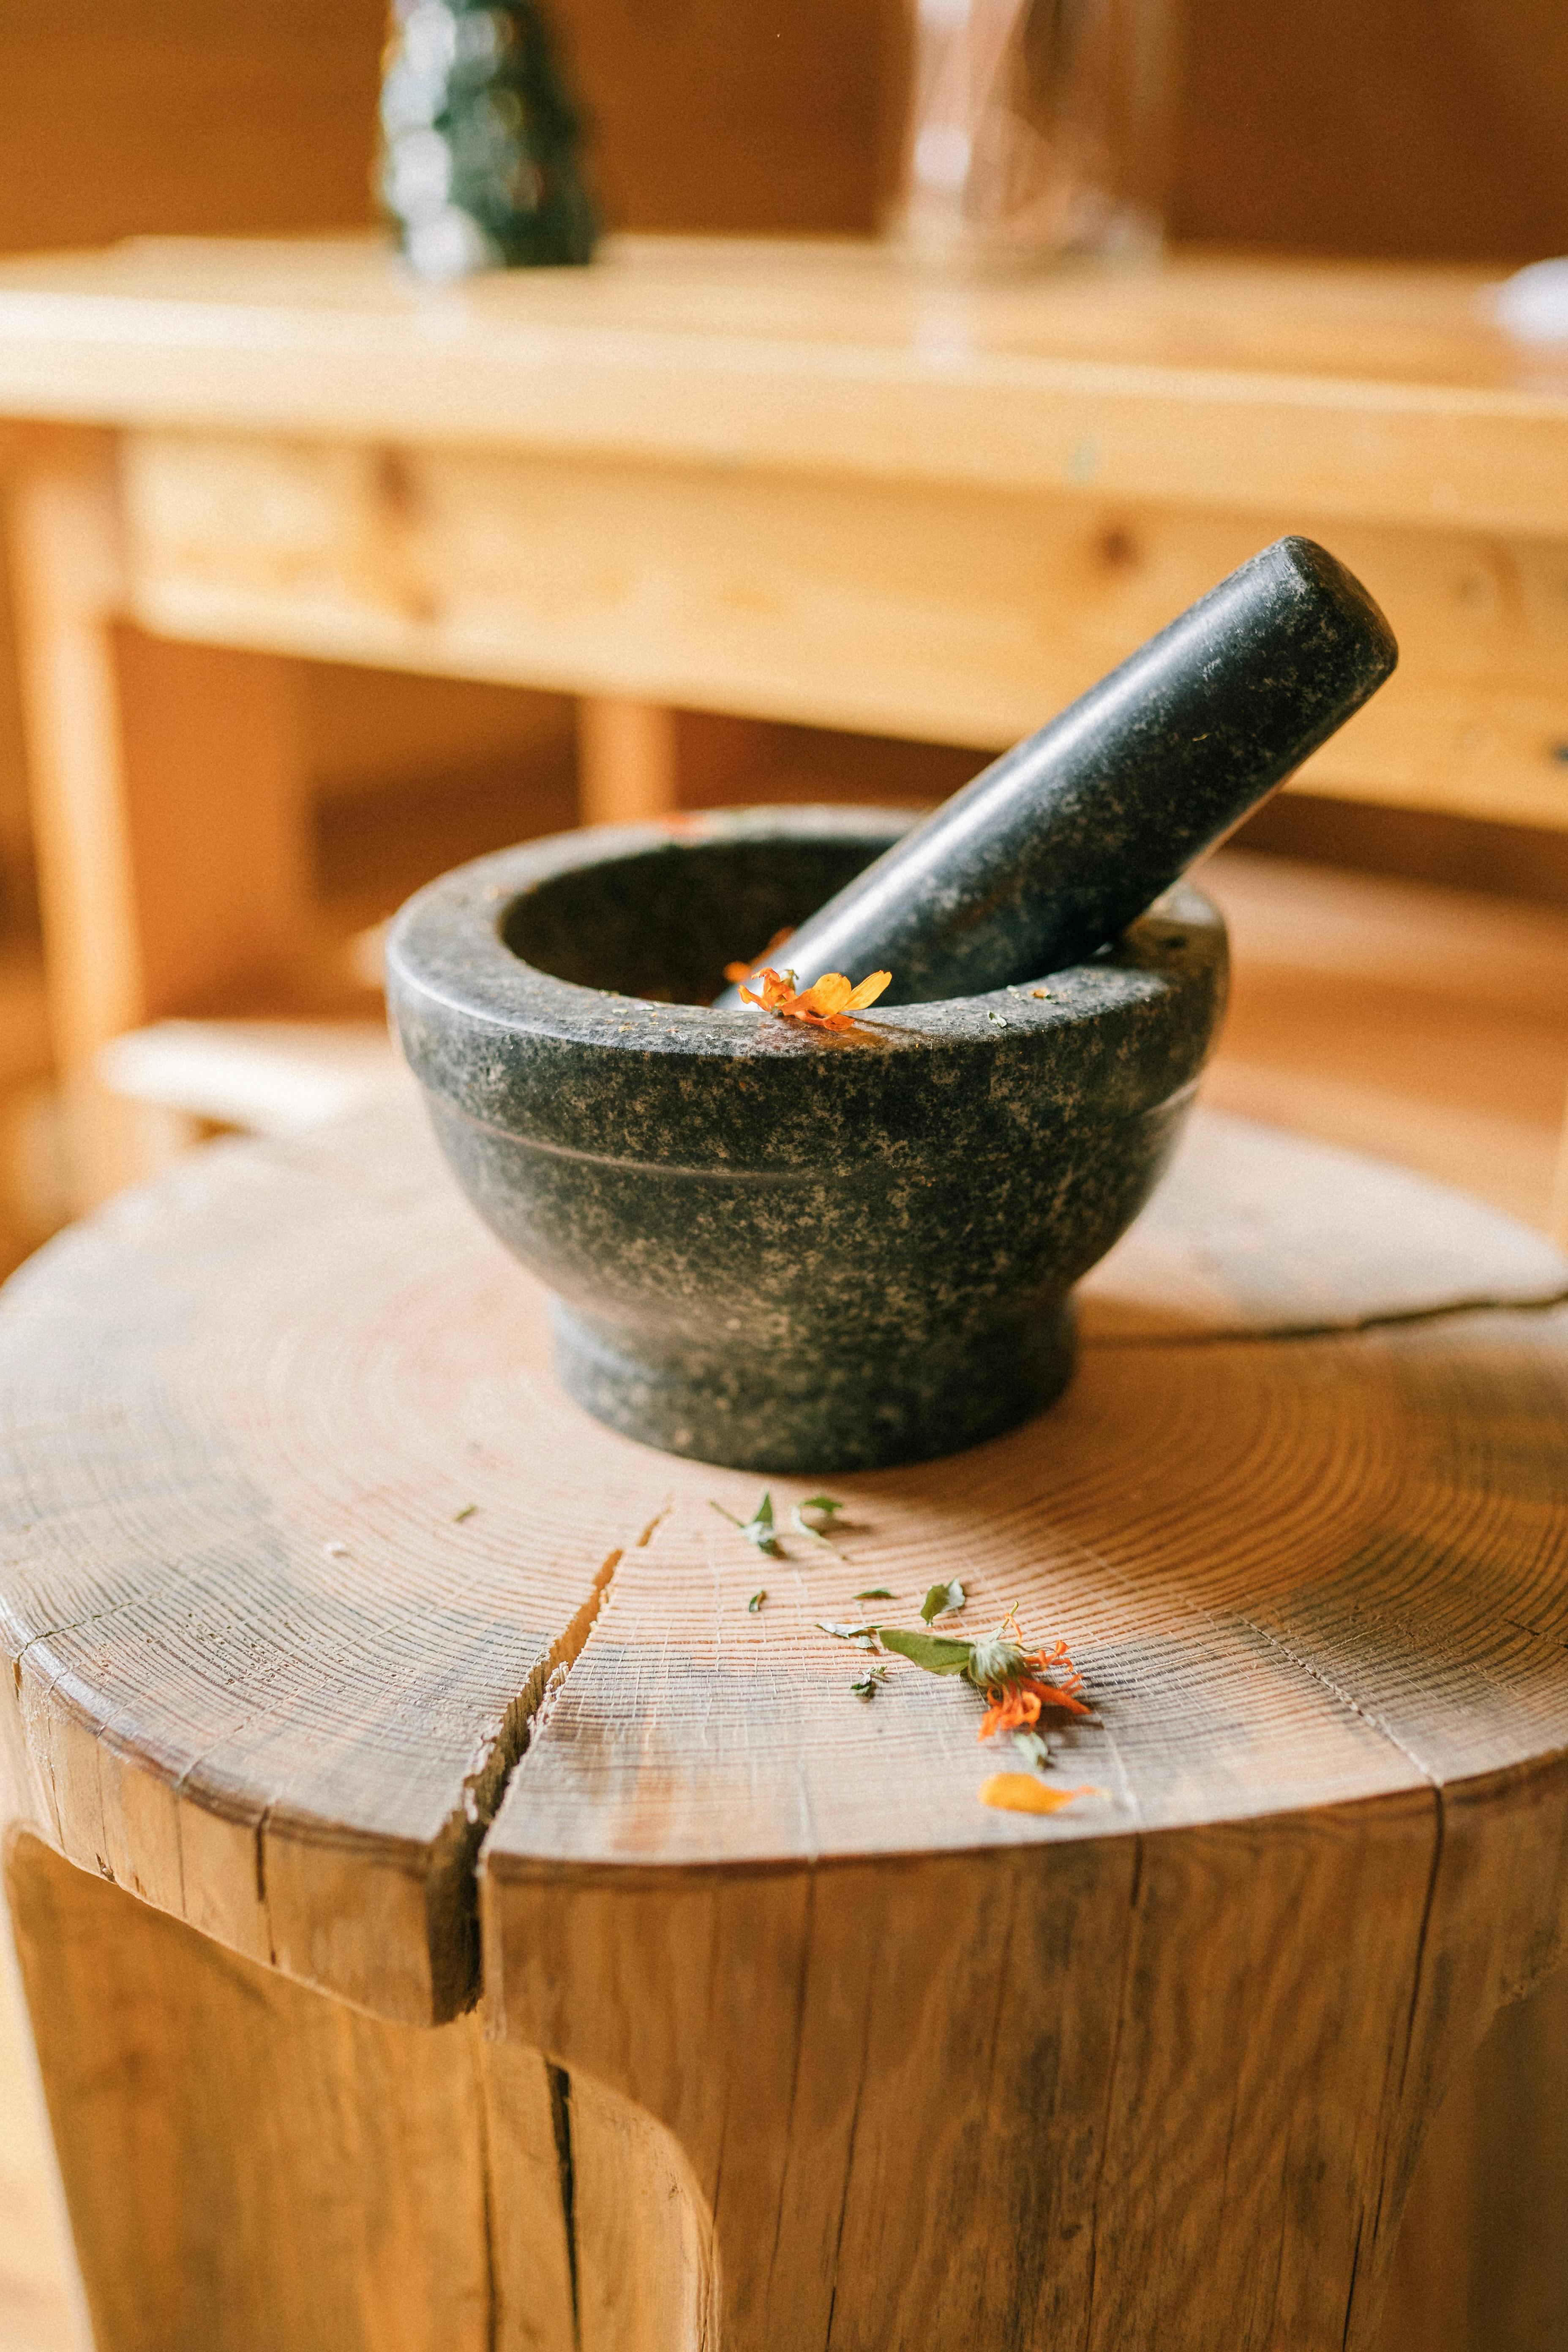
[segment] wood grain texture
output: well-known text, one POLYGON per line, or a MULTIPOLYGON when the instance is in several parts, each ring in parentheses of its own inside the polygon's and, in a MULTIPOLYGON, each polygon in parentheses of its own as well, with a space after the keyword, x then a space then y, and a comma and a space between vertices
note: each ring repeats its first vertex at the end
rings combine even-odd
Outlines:
POLYGON ((843 1551, 763 1561, 707 1507, 751 1507, 758 1482, 651 1454, 587 1423, 550 1384, 539 1295, 464 1215, 402 1103, 304 1142, 220 1150, 128 1198, 36 1260, 0 1317, 0 1425, 5 1429, 3 1729, 14 1816, 100 1877, 214 1978, 315 2003, 289 1976, 400 2026, 452 2016, 476 1991, 473 1900, 479 1843, 489 2022, 509 2058, 545 2054, 551 2140, 533 2090, 484 2089, 490 2165, 516 2168, 516 2230, 571 2150, 573 2275, 580 2340, 626 2347, 1017 2343, 1367 2347, 1425 2129, 1497 2010, 1568 1958, 1568 1636, 1560 1571, 1568 1533, 1568 1269, 1536 1236, 1415 1180, 1218 1118, 1200 1122, 1165 1195, 1090 1286, 1079 1377, 1051 1416, 962 1462, 847 1480, 843 1551), (979 1621, 1017 1603, 1031 1632, 1068 1633, 1100 1708, 1061 1763, 1104 1791, 1047 1821, 984 1809, 973 1695, 900 1667, 869 1706, 847 1690, 858 1656, 816 1629, 885 1582, 907 1622, 929 1581, 960 1572, 979 1621), (526 1744, 526 1725, 557 1662, 570 1665, 526 1744))
POLYGON ((6 1869, 9 1903, 97 2345, 106 2352, 154 2344, 167 2352, 247 2352, 262 2344, 323 2352, 574 2352, 568 2250, 548 2071, 536 2054, 484 2048, 472 2019, 427 2033, 371 2019, 242 1959, 23 1836, 13 1843, 6 1869), (505 2111, 499 2154, 488 2114, 492 2104, 505 2111))
POLYGON ((106 252, 0 264, 0 415, 100 425, 584 454, 1021 491, 1189 503, 1555 539, 1568 528, 1568 405, 1552 366, 1491 327, 1479 304, 1480 273, 1180 257, 1161 271, 952 289, 910 275, 876 244, 633 238, 612 243, 592 272, 508 272, 434 292, 413 284, 375 241, 143 240, 106 252))
POLYGON ((184 637, 523 682, 998 748, 1038 726, 1274 535, 1314 530, 1376 590, 1405 651, 1395 678, 1302 769, 1303 789, 1553 826, 1568 823, 1568 782, 1556 748, 1568 738, 1568 557, 1554 544, 1413 525, 1379 527, 1304 500, 1228 513, 1035 488, 911 481, 560 454, 405 451, 392 474, 374 446, 139 432, 128 443, 125 475, 133 608, 147 625, 184 637))
POLYGON ((1447 2095, 1420 2159, 1393 2267, 1378 2352, 1533 2352, 1568 2338, 1568 2105, 1557 2095, 1568 2050, 1568 1972, 1558 1972, 1533 1995, 1504 2009, 1447 2095), (1530 2247, 1528 2262, 1510 2259, 1515 2246, 1530 2247))
MULTIPOLYGON (((678 2147, 649 2118, 589 2079, 570 2083, 531 2050, 483 2041, 472 2018, 426 2032, 374 2020, 231 1954, 23 1834, 9 1843, 6 1879, 11 1918, 65 2178, 79 2269, 99 2352, 252 2352, 261 2344, 306 2352, 669 2352, 700 2336, 686 2282, 704 2276, 700 2216, 678 2147)), ((67 2341, 67 2313, 47 2304, 42 2266, 35 2298, 51 2352, 67 2341)), ((10 2352, 9 2312, 0 2293, 0 2339, 10 2352)))

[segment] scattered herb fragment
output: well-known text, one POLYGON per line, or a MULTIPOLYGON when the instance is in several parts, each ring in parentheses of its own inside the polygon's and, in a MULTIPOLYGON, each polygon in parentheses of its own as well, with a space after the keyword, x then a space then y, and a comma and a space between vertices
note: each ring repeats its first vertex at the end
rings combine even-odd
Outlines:
POLYGON ((1043 988, 1037 988, 1029 992, 1037 999, 1047 1000, 1051 998, 1053 993, 1050 990, 1043 988))
POLYGON ((710 1497, 710 1507, 737 1528, 744 1538, 769 1557, 784 1558, 775 1533, 771 1492, 765 1490, 751 1519, 743 1522, 710 1497))
POLYGON ((469 1503, 459 1509, 453 1515, 454 1523, 461 1524, 476 1514, 478 1507, 477 1504, 469 1503))
POLYGON ((986 1778, 979 1791, 980 1801, 992 1808, 1035 1814, 1052 1814, 1080 1797, 1105 1794, 1090 1785, 1067 1790, 1050 1786, 1030 1773, 998 1773, 986 1778))
POLYGON ((1037 1730, 1030 1728, 1015 1731, 1012 1736, 1015 1749, 1024 1756, 1037 1770, 1043 1771, 1048 1769, 1051 1763, 1051 1751, 1047 1738, 1037 1730))
POLYGON ((863 1601, 872 1599, 892 1599, 897 1597, 888 1587, 866 1588, 851 1597, 858 1601, 863 1601))
POLYGON ((836 1639, 855 1643, 869 1650, 875 1646, 875 1637, 872 1630, 863 1625, 859 1626, 826 1621, 816 1621, 819 1630, 836 1639))
POLYGON ((752 1594, 747 1603, 749 1613, 759 1613, 767 1597, 767 1590, 763 1587, 752 1594))
POLYGON ((988 1706, 978 1735, 983 1740, 996 1732, 1033 1728, 1047 1705, 1086 1717, 1090 1712, 1079 1695, 1084 1685, 1062 1641, 1050 1650, 1026 1651, 1016 1617, 1010 1612, 994 1634, 971 1639, 882 1626, 874 1629, 885 1648, 908 1657, 923 1670, 940 1675, 961 1675, 986 1696, 988 1706), (1046 1679, 1054 1671, 1063 1675, 1059 1683, 1046 1679))
POLYGON ((887 1668, 879 1664, 872 1664, 849 1685, 851 1692, 867 1699, 873 1697, 887 1679, 887 1668))
POLYGON ((875 1630, 884 1647, 906 1657, 924 1670, 937 1675, 968 1675, 973 1645, 969 1639, 879 1625, 875 1630))
POLYGON ((954 1580, 931 1585, 926 1593, 920 1612, 922 1619, 928 1624, 940 1614, 961 1611, 965 1605, 967 1595, 962 1581, 954 1580))
POLYGON ((760 954, 750 961, 732 961, 724 967, 724 979, 738 984, 768 967, 773 955, 793 935, 794 926, 784 926, 775 933, 760 954))
POLYGON ((1011 1025, 1005 1017, 993 1010, 987 1010, 987 1019, 996 1025, 1006 1027, 1011 1025))
POLYGON ((844 1507, 841 1502, 824 1494, 808 1498, 794 1507, 791 1516, 792 1527, 811 1540, 832 1549, 830 1538, 835 1523, 835 1517, 844 1507))
POLYGON ((854 986, 844 974, 827 972, 805 991, 795 989, 795 974, 766 967, 757 975, 762 984, 760 995, 742 985, 740 992, 744 1001, 768 1012, 834 1032, 853 1026, 852 1015, 874 1003, 891 982, 891 971, 877 971, 854 986))

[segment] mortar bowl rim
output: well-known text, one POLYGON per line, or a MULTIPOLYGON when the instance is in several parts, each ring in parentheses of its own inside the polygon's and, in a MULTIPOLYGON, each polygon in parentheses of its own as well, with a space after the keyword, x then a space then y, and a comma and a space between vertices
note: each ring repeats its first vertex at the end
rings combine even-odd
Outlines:
POLYGON ((1085 961, 975 995, 871 1008, 838 1036, 745 1007, 723 1009, 626 994, 561 977, 522 957, 504 936, 519 905, 531 892, 572 873, 711 845, 797 840, 864 841, 873 856, 893 844, 923 813, 876 804, 765 803, 683 814, 636 824, 584 827, 489 853, 435 878, 404 904, 387 928, 385 966, 389 1008, 401 1027, 416 1008, 439 1022, 587 1050, 777 1066, 846 1052, 899 1058, 911 1050, 993 1051, 1130 1011, 1151 993, 1210 986, 1226 961, 1226 922, 1213 902, 1189 882, 1178 883, 1139 919, 1115 946, 1085 961))

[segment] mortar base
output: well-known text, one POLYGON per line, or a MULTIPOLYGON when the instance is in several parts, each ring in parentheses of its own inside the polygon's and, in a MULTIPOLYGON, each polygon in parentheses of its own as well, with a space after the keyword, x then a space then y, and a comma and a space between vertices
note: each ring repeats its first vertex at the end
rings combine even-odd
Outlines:
POLYGON ((1068 1300, 1052 1313, 956 1344, 935 1345, 899 1357, 839 1356, 823 1350, 797 1358, 784 1373, 774 1359, 632 1355, 624 1343, 558 1303, 553 1307, 557 1374, 570 1395, 603 1423, 660 1450, 727 1466, 770 1472, 825 1473, 894 1466, 956 1453, 1007 1431, 1054 1403, 1072 1377, 1076 1348, 1075 1317, 1068 1300))

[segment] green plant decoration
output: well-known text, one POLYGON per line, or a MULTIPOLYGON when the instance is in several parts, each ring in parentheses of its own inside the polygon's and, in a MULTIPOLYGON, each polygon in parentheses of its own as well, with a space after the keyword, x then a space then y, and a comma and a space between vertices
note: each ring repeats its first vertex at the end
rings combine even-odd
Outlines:
POLYGON ((395 0, 381 100, 380 194, 400 229, 403 250, 420 276, 445 280, 489 268, 584 264, 593 255, 598 223, 581 173, 584 123, 565 79, 551 28, 536 0, 502 0, 502 5, 477 5, 477 0, 395 0))

